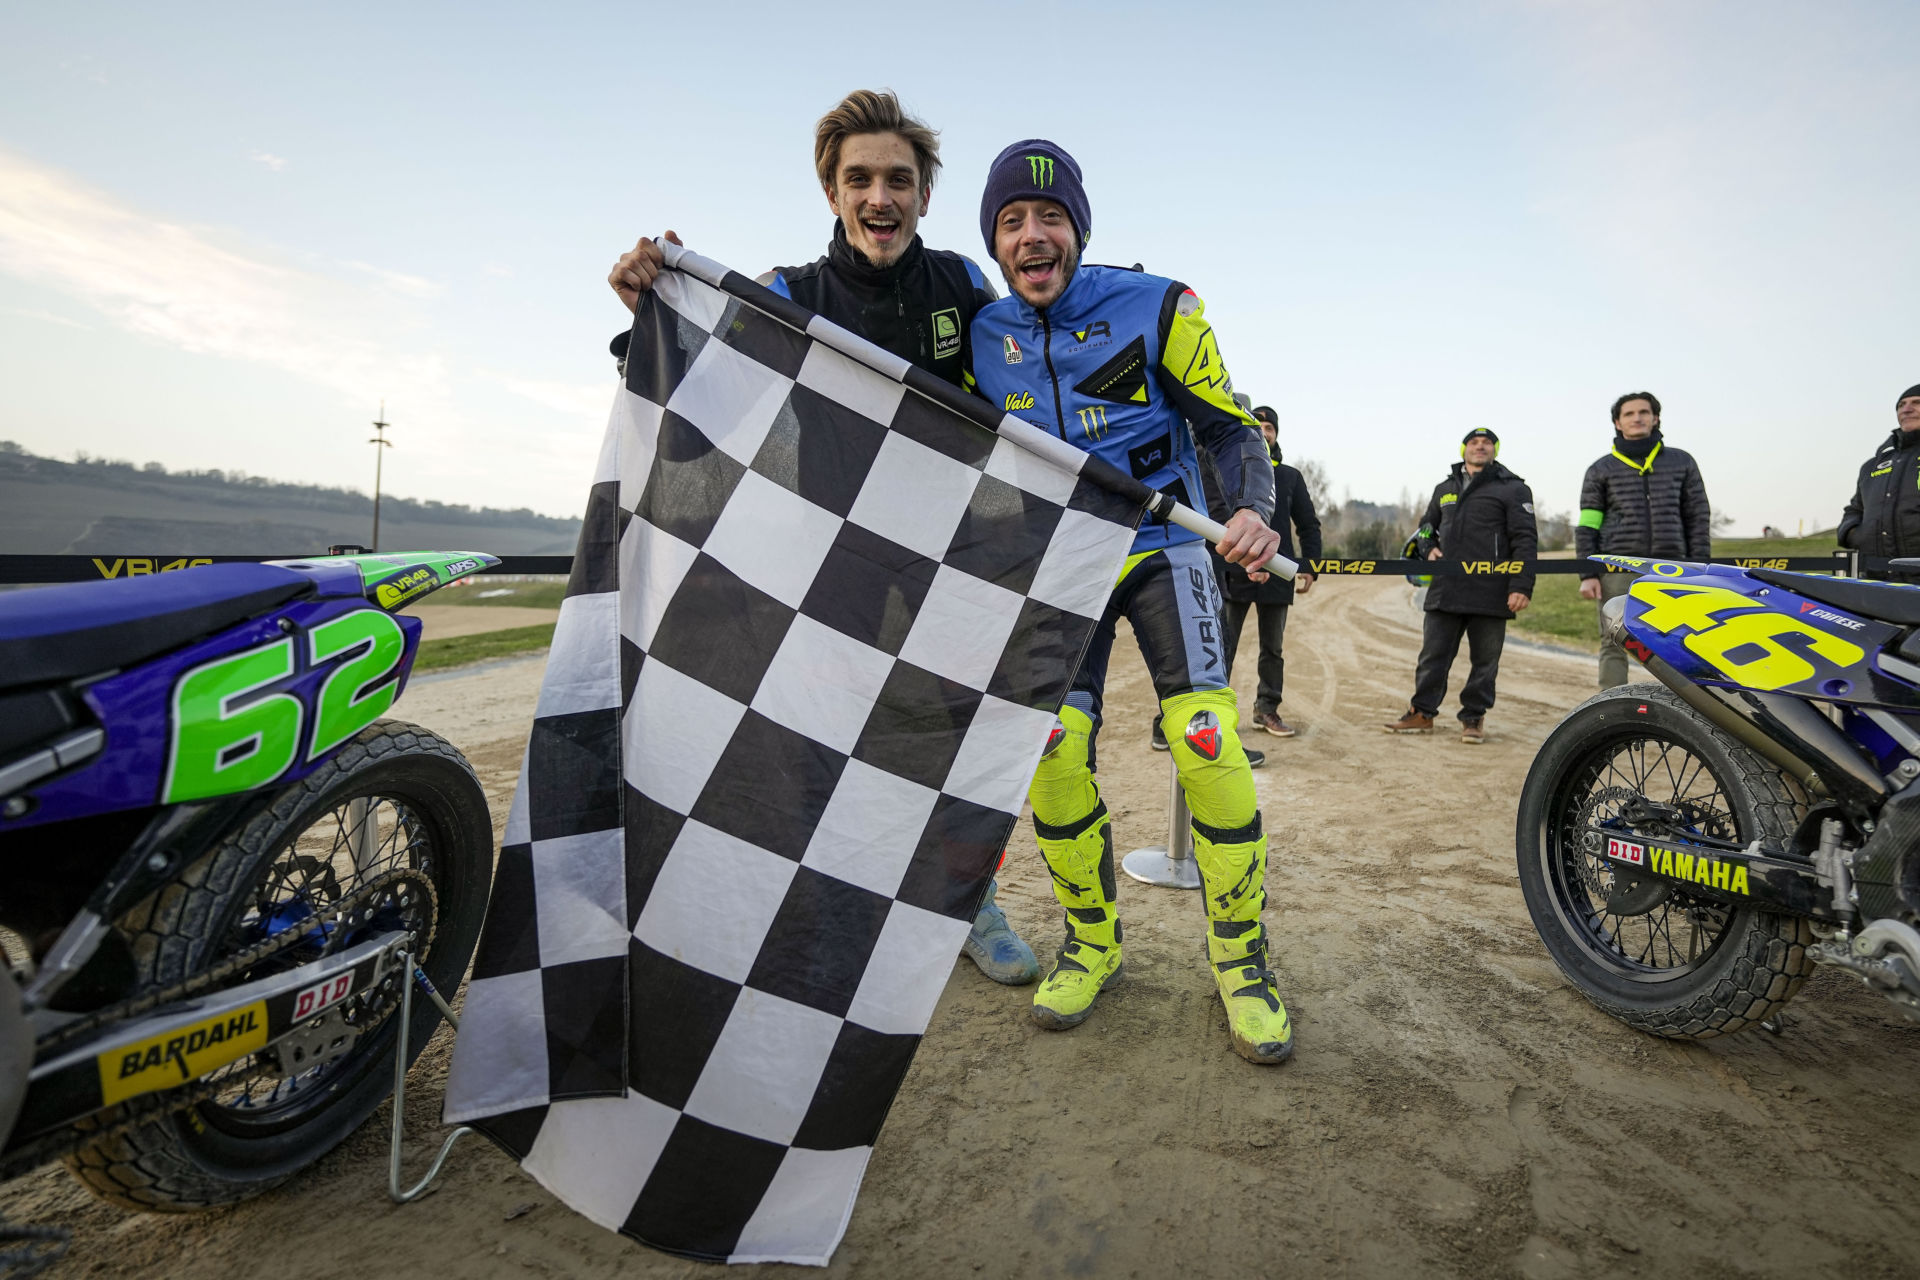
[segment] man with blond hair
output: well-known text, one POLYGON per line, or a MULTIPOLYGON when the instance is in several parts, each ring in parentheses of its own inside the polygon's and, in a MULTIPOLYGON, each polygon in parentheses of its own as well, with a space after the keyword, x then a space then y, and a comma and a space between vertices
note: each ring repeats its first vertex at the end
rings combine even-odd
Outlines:
MULTIPOLYGON (((804 266, 778 268, 759 277, 760 283, 919 367, 962 386, 971 320, 996 295, 978 266, 960 253, 926 248, 917 233, 940 165, 937 132, 904 110, 894 93, 861 89, 852 92, 815 124, 814 170, 836 220, 826 255, 804 266)), ((987 976, 1006 985, 1034 982, 1040 970, 1033 952, 1011 927, 997 901, 997 885, 991 882, 964 949, 987 976)), ((661 249, 644 237, 615 263, 607 281, 631 312, 665 266, 661 249)), ((623 370, 630 333, 621 331, 610 347, 623 370)))

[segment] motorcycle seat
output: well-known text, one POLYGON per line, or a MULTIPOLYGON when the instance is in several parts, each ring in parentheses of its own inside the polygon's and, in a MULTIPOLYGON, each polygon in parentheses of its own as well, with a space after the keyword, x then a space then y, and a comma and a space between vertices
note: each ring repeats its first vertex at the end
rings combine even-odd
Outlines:
POLYGON ((313 590, 313 580, 297 572, 264 564, 227 563, 119 580, 54 586, 0 593, 0 692, 121 670, 226 628, 313 590))
POLYGON ((1893 583, 1875 582, 1755 568, 1747 571, 1753 577, 1848 612, 1902 626, 1920 626, 1920 587, 1893 583))

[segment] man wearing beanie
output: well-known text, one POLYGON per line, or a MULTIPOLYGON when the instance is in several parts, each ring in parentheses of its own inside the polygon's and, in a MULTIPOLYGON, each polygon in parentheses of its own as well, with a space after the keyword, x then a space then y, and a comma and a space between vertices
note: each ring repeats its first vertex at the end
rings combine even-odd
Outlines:
MULTIPOLYGON (((992 403, 1119 467, 1189 506, 1204 504, 1198 446, 1217 464, 1228 531, 1218 547, 1225 560, 1256 571, 1275 553, 1272 467, 1252 418, 1234 402, 1230 379, 1200 299, 1181 282, 1136 271, 1081 263, 1093 224, 1079 165, 1061 146, 1032 138, 1000 152, 988 174, 980 212, 982 236, 1013 292, 974 316, 970 369, 975 389, 992 403)), ((1236 1052, 1255 1063, 1279 1063, 1293 1051, 1292 1029, 1271 968, 1263 915, 1267 843, 1224 663, 1218 588, 1204 542, 1176 525, 1144 523, 1059 715, 1059 729, 1036 770, 1030 793, 1036 835, 1065 915, 1067 937, 1033 1001, 1036 1022, 1056 1031, 1084 1022, 1102 988, 1121 974, 1122 929, 1117 917, 1111 828, 1093 771, 1104 681, 1118 618, 1127 616, 1153 679, 1167 736, 1192 816, 1193 841, 1209 923, 1205 948, 1236 1052)))
MULTIPOLYGON (((1462 741, 1474 745, 1485 741, 1484 717, 1494 704, 1497 673, 1507 622, 1530 604, 1535 575, 1530 566, 1515 574, 1436 574, 1427 590, 1422 641, 1411 708, 1398 720, 1382 727, 1393 733, 1430 733, 1446 693, 1448 676, 1463 635, 1469 644, 1470 674, 1459 695, 1462 741)), ((1434 491, 1415 539, 1414 554, 1425 559, 1493 563, 1534 559, 1537 543, 1533 498, 1527 483, 1496 460, 1500 441, 1493 431, 1478 427, 1462 438, 1461 459, 1434 491)))
MULTIPOLYGON (((1626 593, 1634 575, 1608 572, 1585 558, 1597 553, 1703 562, 1711 556, 1711 512, 1700 470, 1689 453, 1665 445, 1661 433, 1659 400, 1649 391, 1622 394, 1610 408, 1615 431, 1612 449, 1588 468, 1582 484, 1575 553, 1581 558, 1581 597, 1601 602, 1626 593)), ((1628 682, 1626 650, 1600 625, 1599 687, 1604 690, 1628 682)))
MULTIPOLYGON (((961 254, 925 248, 917 232, 940 166, 938 133, 905 111, 891 91, 855 90, 816 123, 814 145, 815 173, 836 220, 826 255, 805 266, 778 268, 759 277, 759 282, 917 366, 958 385, 963 382, 969 325, 976 312, 996 295, 978 266, 961 254)), ((988 977, 1007 985, 1024 985, 1039 977, 1038 961, 997 904, 997 884, 990 884, 963 950, 988 977)), ((644 237, 615 263, 607 282, 631 312, 665 265, 661 249, 644 237)), ((623 329, 609 345, 623 372, 630 334, 623 329)))
POLYGON ((1902 392, 1896 401, 1896 429, 1860 469, 1855 492, 1843 514, 1836 534, 1840 545, 1868 556, 1888 558, 1920 555, 1920 475, 1915 475, 1920 458, 1920 383, 1902 392))

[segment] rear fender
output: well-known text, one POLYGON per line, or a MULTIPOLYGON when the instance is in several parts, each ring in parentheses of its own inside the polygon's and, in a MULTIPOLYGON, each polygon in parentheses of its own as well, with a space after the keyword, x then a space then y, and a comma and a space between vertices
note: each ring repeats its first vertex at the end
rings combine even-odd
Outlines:
POLYGON ((315 578, 322 595, 357 594, 390 614, 419 601, 436 589, 499 564, 499 558, 481 553, 428 551, 353 555, 280 561, 274 564, 315 578))

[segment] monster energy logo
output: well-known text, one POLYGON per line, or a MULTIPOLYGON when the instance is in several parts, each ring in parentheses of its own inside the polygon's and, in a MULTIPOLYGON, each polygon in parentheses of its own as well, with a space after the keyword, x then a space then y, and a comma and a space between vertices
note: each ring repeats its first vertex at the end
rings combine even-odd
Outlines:
POLYGON ((1045 188, 1052 185, 1054 174, 1054 162, 1052 158, 1044 155, 1028 155, 1032 182, 1036 186, 1045 188))

